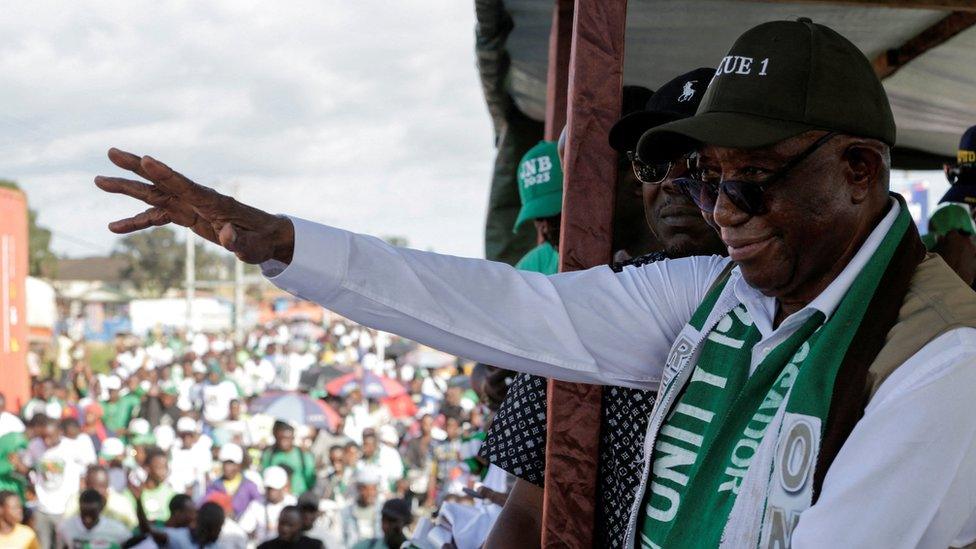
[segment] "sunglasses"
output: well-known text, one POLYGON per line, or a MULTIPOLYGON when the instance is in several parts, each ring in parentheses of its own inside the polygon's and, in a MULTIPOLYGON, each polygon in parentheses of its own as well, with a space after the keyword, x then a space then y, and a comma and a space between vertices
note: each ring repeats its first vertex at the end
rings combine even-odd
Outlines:
POLYGON ((831 139, 839 134, 830 132, 818 139, 802 152, 795 156, 771 176, 761 182, 737 180, 707 180, 701 175, 702 171, 696 166, 689 166, 690 176, 676 179, 674 183, 691 198, 700 209, 707 213, 713 213, 720 193, 724 193, 738 209, 750 215, 762 215, 768 212, 765 196, 770 185, 786 178, 789 173, 831 139))
MULTIPOLYGON (((637 157, 634 151, 627 151, 626 155, 631 164, 633 170, 636 177, 640 182, 648 184, 657 185, 661 184, 667 177, 677 162, 672 161, 650 164, 645 163, 637 157)), ((679 162, 686 161, 684 158, 679 162)))

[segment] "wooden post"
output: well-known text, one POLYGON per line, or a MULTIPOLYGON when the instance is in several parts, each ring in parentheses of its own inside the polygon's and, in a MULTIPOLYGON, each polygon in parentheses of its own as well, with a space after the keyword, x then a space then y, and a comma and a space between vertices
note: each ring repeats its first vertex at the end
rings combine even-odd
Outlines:
POLYGON ((544 136, 546 140, 553 141, 557 140, 562 129, 565 125, 567 114, 567 99, 568 77, 573 26, 573 15, 574 7, 573 0, 556 0, 553 9, 552 23, 549 40, 547 82, 546 113, 544 136))
MULTIPOLYGON (((560 271, 571 271, 608 263, 611 257, 612 217, 616 172, 616 154, 608 145, 608 130, 620 116, 626 11, 626 0, 575 0, 568 78, 567 139, 564 170, 564 193, 560 242, 560 271)), ((592 547, 593 542, 597 465, 599 447, 601 386, 549 381, 547 460, 543 509, 543 547, 592 547)))

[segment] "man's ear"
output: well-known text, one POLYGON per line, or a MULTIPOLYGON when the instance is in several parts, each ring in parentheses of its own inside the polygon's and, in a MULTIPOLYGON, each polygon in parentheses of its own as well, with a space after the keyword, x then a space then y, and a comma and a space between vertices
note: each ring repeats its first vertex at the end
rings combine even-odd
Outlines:
POLYGON ((888 162, 884 144, 876 141, 852 138, 842 156, 843 168, 850 190, 852 202, 856 204, 864 201, 874 193, 887 191, 886 187, 888 167, 888 162))

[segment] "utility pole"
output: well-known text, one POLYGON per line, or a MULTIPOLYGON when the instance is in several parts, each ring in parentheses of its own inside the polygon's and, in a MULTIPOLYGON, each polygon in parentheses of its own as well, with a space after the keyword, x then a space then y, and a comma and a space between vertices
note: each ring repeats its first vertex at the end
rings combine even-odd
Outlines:
POLYGON ((187 226, 185 239, 186 247, 185 278, 186 302, 186 328, 188 337, 194 328, 193 315, 196 282, 195 277, 195 251, 194 232, 187 226))
POLYGON ((244 280, 244 263, 236 258, 234 258, 234 321, 235 339, 238 344, 243 343, 244 333, 243 319, 244 307, 244 293, 245 287, 244 280))

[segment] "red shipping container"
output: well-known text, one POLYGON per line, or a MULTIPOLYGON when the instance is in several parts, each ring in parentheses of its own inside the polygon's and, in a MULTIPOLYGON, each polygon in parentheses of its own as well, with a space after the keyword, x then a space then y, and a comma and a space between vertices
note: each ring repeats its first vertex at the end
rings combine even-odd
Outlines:
POLYGON ((26 364, 26 357, 28 341, 28 328, 26 316, 26 279, 28 271, 28 226, 26 197, 22 192, 0 187, 0 390, 6 397, 8 410, 17 411, 29 398, 29 377, 26 364))

